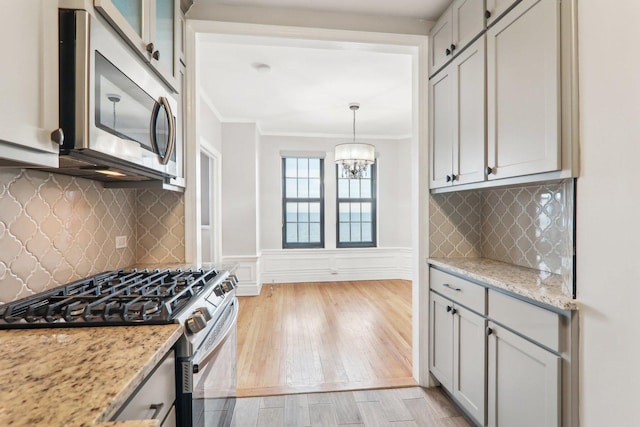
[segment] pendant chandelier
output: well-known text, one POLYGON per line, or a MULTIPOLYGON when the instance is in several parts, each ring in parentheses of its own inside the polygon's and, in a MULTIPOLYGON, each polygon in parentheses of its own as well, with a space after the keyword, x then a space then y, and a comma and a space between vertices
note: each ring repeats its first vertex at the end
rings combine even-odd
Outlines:
POLYGON ((358 103, 353 103, 348 106, 353 112, 353 142, 337 145, 335 148, 335 160, 336 164, 341 165, 341 173, 343 178, 359 179, 367 176, 368 169, 368 165, 375 163, 375 148, 373 145, 364 143, 356 143, 355 134, 355 114, 359 107, 358 103))

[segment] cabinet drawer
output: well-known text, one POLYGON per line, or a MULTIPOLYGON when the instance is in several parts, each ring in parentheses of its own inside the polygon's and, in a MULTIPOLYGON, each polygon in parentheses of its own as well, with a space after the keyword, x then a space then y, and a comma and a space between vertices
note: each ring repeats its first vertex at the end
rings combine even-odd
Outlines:
POLYGON ((557 352, 561 351, 560 344, 560 318, 558 314, 526 302, 516 299, 495 291, 489 289, 488 302, 488 317, 505 326, 512 329, 521 334, 557 352))
POLYGON ((483 287, 447 273, 431 268, 430 271, 430 288, 442 295, 481 314, 486 314, 486 306, 485 301, 486 289, 483 287))
POLYGON ((173 351, 171 351, 149 378, 145 382, 141 388, 137 391, 121 410, 115 421, 151 419, 163 420, 172 408, 175 400, 175 357, 173 351))

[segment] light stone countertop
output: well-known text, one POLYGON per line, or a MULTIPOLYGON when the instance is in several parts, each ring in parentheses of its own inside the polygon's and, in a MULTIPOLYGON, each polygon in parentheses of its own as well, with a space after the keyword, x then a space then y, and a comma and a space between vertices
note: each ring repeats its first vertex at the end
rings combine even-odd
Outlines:
POLYGON ((183 333, 179 324, 161 325, 0 330, 0 426, 37 426, 60 427, 64 426, 137 427, 156 427, 160 422, 153 420, 118 422, 108 422, 183 333))
POLYGON ((498 288, 529 299, 563 310, 577 310, 579 307, 578 302, 562 293, 562 276, 484 258, 429 258, 428 263, 445 271, 498 288))

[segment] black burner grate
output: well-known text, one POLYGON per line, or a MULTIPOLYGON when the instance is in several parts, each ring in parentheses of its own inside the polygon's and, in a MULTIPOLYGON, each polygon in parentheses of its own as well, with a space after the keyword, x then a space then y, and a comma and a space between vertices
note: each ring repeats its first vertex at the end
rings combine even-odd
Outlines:
POLYGON ((84 326, 105 325, 164 324, 172 323, 179 312, 186 307, 191 299, 206 290, 215 283, 214 279, 219 273, 215 270, 204 271, 160 270, 120 270, 98 274, 75 282, 4 305, 0 306, 0 329, 9 327, 42 326, 84 326))

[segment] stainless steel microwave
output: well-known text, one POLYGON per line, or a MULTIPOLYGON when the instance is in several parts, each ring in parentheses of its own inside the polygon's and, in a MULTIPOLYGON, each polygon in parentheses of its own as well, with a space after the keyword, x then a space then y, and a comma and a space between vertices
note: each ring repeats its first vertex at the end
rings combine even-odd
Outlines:
POLYGON ((176 154, 176 145, 181 142, 176 133, 178 103, 170 89, 166 87, 102 18, 82 10, 59 9, 59 38, 60 126, 65 136, 60 151, 60 167, 57 172, 108 182, 132 182, 159 181, 167 183, 177 175, 176 154))

